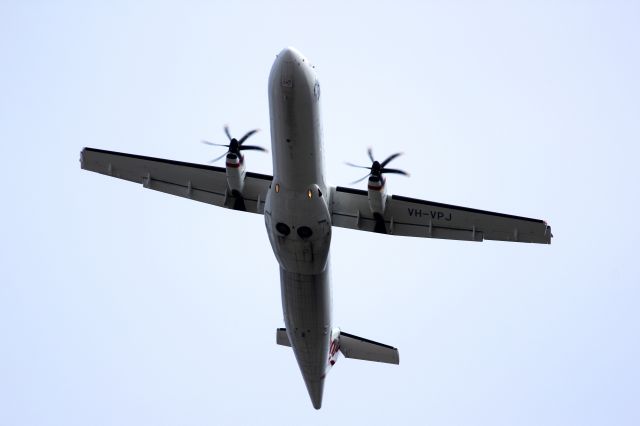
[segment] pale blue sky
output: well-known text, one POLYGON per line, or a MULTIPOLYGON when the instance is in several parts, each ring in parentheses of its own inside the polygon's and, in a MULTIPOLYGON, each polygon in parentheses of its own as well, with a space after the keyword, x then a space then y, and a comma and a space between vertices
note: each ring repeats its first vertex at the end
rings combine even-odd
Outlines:
MULTIPOLYGON (((5 200, 0 215, 0 425, 190 425, 238 423, 496 425, 636 425, 640 423, 640 278, 638 274, 640 114, 640 4, 626 1, 534 1, 370 2, 166 2, 0 1, 0 149, 5 200), (132 184, 79 170, 78 156, 83 145, 202 163, 221 153, 199 143, 200 139, 223 140, 222 126, 227 122, 238 133, 260 126, 255 142, 269 146, 267 76, 277 51, 294 45, 315 63, 322 86, 322 105, 328 180, 344 186, 362 175, 342 161, 365 162, 368 145, 381 157, 397 151, 407 153, 393 164, 411 172, 411 178, 389 177, 389 189, 397 194, 546 219, 556 235, 551 246, 459 242, 388 237, 334 229, 332 251, 335 324, 347 331, 399 347, 400 367, 340 359, 328 377, 322 411, 313 410, 291 350, 275 345, 275 328, 282 326, 278 270, 260 216, 241 214, 147 190, 132 184)), ((270 156, 251 152, 247 159, 251 171, 271 173, 270 156)))

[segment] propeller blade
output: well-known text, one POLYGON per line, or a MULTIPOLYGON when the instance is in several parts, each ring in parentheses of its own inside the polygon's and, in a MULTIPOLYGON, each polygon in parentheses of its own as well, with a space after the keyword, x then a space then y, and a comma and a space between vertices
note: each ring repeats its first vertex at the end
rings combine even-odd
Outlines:
POLYGON ((264 148, 259 146, 251 145, 243 145, 239 147, 239 149, 240 151, 245 150, 255 150, 265 152, 269 152, 264 148))
POLYGON ((398 174, 406 176, 409 176, 409 174, 403 170, 398 169, 386 168, 384 167, 403 153, 399 152, 391 155, 382 162, 381 163, 375 160, 371 146, 367 150, 368 157, 373 163, 371 167, 367 167, 345 162, 346 165, 353 167, 367 169, 371 171, 370 173, 362 178, 350 183, 355 184, 361 181, 370 176, 374 176, 378 178, 383 174, 387 173, 390 174, 398 174))
POLYGON ((370 173, 361 178, 355 181, 350 183, 350 185, 352 185, 358 183, 367 178, 370 176, 370 173))
POLYGON ((369 157, 372 163, 376 161, 375 160, 372 152, 372 148, 370 146, 367 151, 369 157))
POLYGON ((393 160, 402 154, 400 151, 399 153, 393 154, 387 158, 387 159, 380 163, 382 167, 386 166, 388 164, 393 160))
POLYGON ((229 145, 220 144, 214 143, 204 140, 201 141, 201 142, 208 145, 215 146, 229 147, 229 145))
POLYGON ((242 145, 244 141, 254 134, 259 131, 259 129, 255 129, 248 132, 238 141, 240 146, 241 145, 242 145))
POLYGON ((353 167, 366 169, 371 170, 371 167, 362 166, 353 164, 349 162, 345 162, 346 165, 353 167))
POLYGON ((400 174, 405 176, 409 176, 410 175, 406 172, 402 170, 398 169, 394 169, 382 168, 381 171, 381 173, 388 174, 400 174))
POLYGON ((225 153, 218 157, 208 162, 210 164, 214 163, 226 156, 228 153, 229 152, 225 152, 225 153))
POLYGON ((224 126, 224 131, 230 141, 232 138, 232 137, 229 130, 229 126, 227 125, 224 126))

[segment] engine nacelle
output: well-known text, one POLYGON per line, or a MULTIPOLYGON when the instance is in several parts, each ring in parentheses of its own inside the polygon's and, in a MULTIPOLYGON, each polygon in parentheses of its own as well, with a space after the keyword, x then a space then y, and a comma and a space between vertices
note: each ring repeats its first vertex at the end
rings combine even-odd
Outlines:
POLYGON ((384 216, 386 197, 386 188, 385 181, 384 177, 370 176, 368 182, 368 199, 370 208, 372 213, 377 214, 384 216))
POLYGON ((244 183, 244 179, 246 175, 246 167, 244 162, 244 158, 241 154, 229 153, 226 157, 226 174, 228 187, 232 195, 236 196, 236 194, 242 194, 244 183))
POLYGON ((386 226, 384 220, 384 216, 386 205, 387 192, 384 177, 371 175, 369 178, 368 183, 368 200, 370 208, 376 222, 374 232, 387 233, 386 226))

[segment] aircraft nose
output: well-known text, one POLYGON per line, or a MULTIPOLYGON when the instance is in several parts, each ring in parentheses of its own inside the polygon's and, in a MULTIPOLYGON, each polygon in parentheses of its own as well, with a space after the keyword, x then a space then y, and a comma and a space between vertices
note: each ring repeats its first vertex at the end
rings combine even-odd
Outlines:
POLYGON ((306 58, 296 49, 292 47, 285 47, 278 55, 272 67, 270 78, 270 87, 286 91, 291 95, 296 92, 301 96, 313 96, 313 90, 316 79, 311 66, 306 58))
POLYGON ((301 53, 296 49, 292 47, 285 47, 278 55, 278 59, 282 61, 293 62, 298 62, 303 60, 303 57, 301 53))

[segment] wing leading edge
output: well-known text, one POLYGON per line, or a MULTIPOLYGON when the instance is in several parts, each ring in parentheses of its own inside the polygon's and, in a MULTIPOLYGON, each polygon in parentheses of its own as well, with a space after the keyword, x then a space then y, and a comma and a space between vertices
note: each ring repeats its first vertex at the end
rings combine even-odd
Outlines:
MULTIPOLYGON (((80 162, 83 169, 141 184, 146 188, 222 207, 237 209, 238 201, 230 192, 228 188, 225 168, 170 160, 90 148, 84 148, 81 153, 80 162)), ((247 172, 244 182, 243 199, 246 211, 262 214, 264 210, 264 203, 267 192, 272 180, 272 176, 247 172)))
MULTIPOLYGON (((385 233, 394 235, 474 241, 493 240, 550 244, 552 236, 550 226, 542 220, 486 211, 394 195, 387 196, 385 213, 383 218, 385 233)), ((370 210, 367 191, 341 187, 334 187, 331 194, 332 225, 347 228, 375 232, 380 229, 376 225, 376 219, 370 210)))

